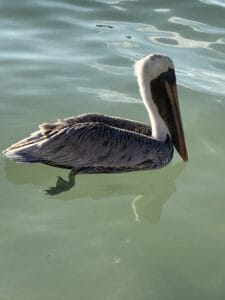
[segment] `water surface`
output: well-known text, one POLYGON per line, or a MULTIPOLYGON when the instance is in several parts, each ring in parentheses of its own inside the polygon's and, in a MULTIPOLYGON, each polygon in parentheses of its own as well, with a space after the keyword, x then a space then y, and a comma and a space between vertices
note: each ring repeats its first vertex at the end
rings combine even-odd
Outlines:
POLYGON ((176 153, 172 164, 162 170, 113 175, 83 175, 76 178, 76 187, 68 192, 51 197, 45 194, 44 190, 55 184, 57 176, 67 177, 67 171, 40 165, 29 165, 17 164, 1 157, 0 166, 0 300, 30 300, 93 299, 122 300, 126 299, 189 300, 213 299, 218 300, 225 298, 225 238, 225 155, 225 129, 224 125, 225 109, 225 6, 223 0, 159 1, 123 1, 118 0, 66 1, 40 0, 0 1, 0 115, 1 150, 35 130, 40 123, 87 112, 98 112, 148 122, 148 117, 140 98, 133 72, 133 63, 138 59, 152 52, 165 53, 173 58, 176 68, 180 100, 190 160, 184 164, 176 153))

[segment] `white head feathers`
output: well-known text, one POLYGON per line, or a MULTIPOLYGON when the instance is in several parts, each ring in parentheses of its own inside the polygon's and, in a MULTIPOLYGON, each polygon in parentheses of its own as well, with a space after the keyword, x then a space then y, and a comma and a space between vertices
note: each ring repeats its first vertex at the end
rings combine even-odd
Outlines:
POLYGON ((168 56, 161 54, 151 54, 137 61, 134 66, 136 76, 139 77, 139 75, 143 76, 147 76, 149 81, 150 81, 156 78, 161 74, 164 72, 168 71, 169 68, 174 69, 174 65, 172 60, 168 56))

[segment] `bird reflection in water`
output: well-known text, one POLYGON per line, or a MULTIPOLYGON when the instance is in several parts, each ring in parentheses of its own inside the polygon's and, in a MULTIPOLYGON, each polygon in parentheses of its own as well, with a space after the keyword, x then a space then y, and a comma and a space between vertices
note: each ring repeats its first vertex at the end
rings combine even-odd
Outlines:
MULTIPOLYGON (((91 198, 95 200, 99 199, 124 196, 131 197, 131 207, 134 214, 135 221, 146 221, 154 223, 159 222, 162 211, 162 207, 166 202, 176 191, 176 180, 185 168, 185 164, 181 162, 169 166, 166 168, 152 172, 147 171, 121 174, 114 175, 110 174, 106 175, 80 175, 77 179, 77 184, 75 188, 65 193, 55 195, 54 198, 62 200, 68 200, 84 198, 91 198)), ((12 183, 21 185, 24 184, 30 184, 38 186, 43 186, 53 176, 57 169, 39 165, 36 166, 36 171, 34 172, 31 166, 18 165, 17 169, 11 160, 5 160, 5 170, 6 178, 12 183), (48 172, 44 172, 43 168, 48 169, 48 172), (38 173, 37 168, 41 168, 38 173)))
POLYGON ((146 185, 145 193, 141 193, 135 197, 132 202, 131 207, 133 211, 134 217, 136 222, 144 221, 148 221, 152 223, 156 223, 159 222, 161 215, 163 206, 176 191, 176 180, 179 176, 185 167, 184 163, 178 163, 173 166, 168 167, 163 170, 158 171, 159 174, 155 173, 150 177, 151 181, 150 183, 146 185))

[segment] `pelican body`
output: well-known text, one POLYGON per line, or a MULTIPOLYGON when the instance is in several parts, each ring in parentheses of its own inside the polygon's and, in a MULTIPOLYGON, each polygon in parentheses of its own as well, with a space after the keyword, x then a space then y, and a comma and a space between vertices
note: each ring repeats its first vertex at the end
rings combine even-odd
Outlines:
POLYGON ((184 161, 188 160, 183 129, 179 107, 174 66, 172 60, 167 56, 160 54, 151 54, 136 62, 135 67, 135 72, 141 96, 148 113, 150 119, 151 125, 141 123, 131 120, 103 115, 104 114, 89 113, 74 117, 60 120, 54 123, 44 123, 39 126, 39 130, 33 133, 28 137, 7 148, 3 153, 8 157, 19 162, 28 162, 33 163, 38 162, 58 167, 71 169, 77 173, 114 173, 162 168, 170 162, 173 156, 173 147, 174 145, 184 161))

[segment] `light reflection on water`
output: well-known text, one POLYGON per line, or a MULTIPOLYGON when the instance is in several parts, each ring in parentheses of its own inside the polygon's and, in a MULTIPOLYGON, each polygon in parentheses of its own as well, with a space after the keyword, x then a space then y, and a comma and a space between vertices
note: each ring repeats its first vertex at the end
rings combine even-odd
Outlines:
POLYGON ((2 149, 33 131, 40 123, 87 112, 99 112, 148 122, 147 114, 140 99, 133 71, 133 63, 139 58, 151 52, 161 52, 171 56, 175 62, 179 93, 190 160, 187 164, 182 163, 176 154, 172 165, 155 172, 146 172, 112 175, 82 175, 76 177, 76 185, 72 190, 52 197, 45 195, 44 190, 54 185, 57 176, 67 177, 67 171, 40 165, 22 165, 7 160, 2 156, 0 162, 0 299, 34 300, 39 299, 174 299, 225 299, 224 249, 225 211, 224 194, 225 160, 224 155, 225 75, 224 2, 219 0, 164 1, 110 1, 70 1, 35 0, 17 2, 1 1, 0 17, 0 65, 1 121, 0 132, 2 149))

